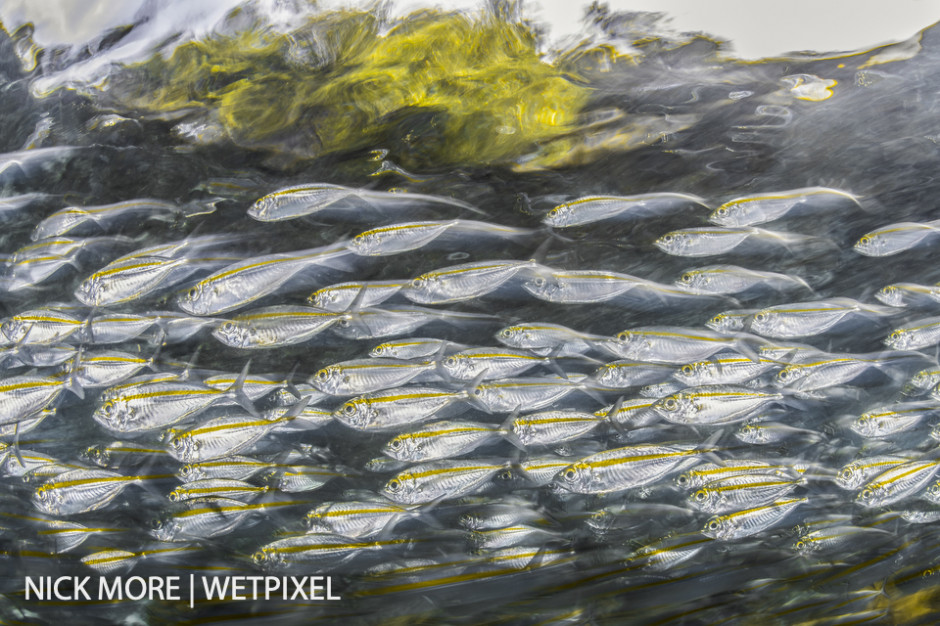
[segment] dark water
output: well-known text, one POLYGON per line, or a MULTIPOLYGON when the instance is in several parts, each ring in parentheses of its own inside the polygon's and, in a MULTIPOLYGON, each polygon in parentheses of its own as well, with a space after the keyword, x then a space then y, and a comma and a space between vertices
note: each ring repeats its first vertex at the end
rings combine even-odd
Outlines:
MULTIPOLYGON (((893 282, 932 284, 940 279, 935 246, 921 246, 892 257, 863 257, 851 248, 863 234, 891 223, 937 220, 939 32, 931 27, 904 44, 835 57, 805 55, 754 62, 737 61, 707 36, 665 36, 650 16, 592 13, 592 40, 548 58, 539 55, 540 34, 510 6, 499 4, 481 16, 426 11, 399 21, 379 10, 301 13, 288 29, 273 29, 262 10, 248 6, 230 15, 210 38, 172 41, 133 64, 105 66, 89 81, 88 65, 133 41, 147 22, 105 33, 93 48, 32 49, 27 28, 0 34, 0 184, 4 197, 39 191, 47 197, 5 216, 0 241, 5 258, 28 244, 39 220, 67 205, 92 206, 138 198, 215 204, 214 214, 168 221, 134 220, 81 235, 121 234, 135 239, 126 248, 98 247, 36 286, 0 294, 4 318, 56 303, 72 303, 79 282, 120 254, 157 243, 213 233, 240 235, 239 254, 254 256, 326 245, 383 224, 414 219, 448 219, 456 213, 427 207, 397 219, 355 203, 339 216, 265 223, 245 214, 257 198, 287 186, 316 182, 455 197, 485 210, 491 223, 536 228, 552 206, 585 195, 679 192, 702 196, 712 206, 749 194, 818 186, 847 190, 859 198, 860 208, 785 221, 768 227, 827 237, 834 244, 815 254, 761 247, 748 256, 672 257, 652 245, 666 231, 708 224, 706 209, 640 222, 604 222, 508 244, 456 240, 445 247, 357 261, 351 271, 290 284, 248 307, 302 303, 311 290, 332 282, 410 278, 452 264, 491 259, 538 259, 552 268, 610 270, 669 284, 688 268, 727 262, 804 277, 814 288, 813 300, 841 296, 875 304, 875 292, 893 282), (609 43, 633 43, 629 55, 609 43)), ((301 532, 305 512, 322 502, 352 498, 348 489, 378 491, 393 474, 359 472, 392 435, 359 433, 335 423, 311 432, 267 437, 255 455, 269 461, 305 444, 320 448, 328 463, 356 471, 315 491, 290 495, 299 505, 266 510, 221 536, 179 543, 169 556, 148 533, 150 521, 172 509, 164 495, 180 483, 172 477, 129 488, 103 509, 66 519, 123 532, 96 534, 74 550, 59 552, 44 534, 30 499, 34 487, 11 475, 1 481, 2 616, 5 623, 310 623, 866 623, 929 623, 936 609, 937 523, 912 524, 899 517, 904 509, 937 510, 917 498, 870 510, 827 480, 810 480, 794 493, 808 502, 767 531, 733 541, 713 541, 692 558, 660 572, 637 567, 633 551, 665 537, 700 531, 710 515, 692 510, 670 475, 648 486, 606 495, 571 495, 512 479, 493 479, 478 500, 444 500, 378 538, 410 540, 342 563, 312 561, 290 574, 330 574, 343 600, 332 602, 265 600, 216 601, 32 602, 23 598, 24 576, 98 576, 80 558, 114 548, 145 555, 108 576, 260 575, 250 556, 285 533, 301 532), (526 568, 513 569, 469 548, 458 517, 476 504, 512 495, 540 513, 553 536, 526 568), (834 550, 806 556, 796 554, 797 526, 840 516, 878 533, 860 534, 834 550), (673 504, 669 516, 640 507, 600 534, 585 521, 600 508, 639 504, 673 504), (370 578, 362 573, 379 563, 415 563, 446 564, 415 578, 370 578)), ((632 308, 621 303, 549 304, 513 288, 437 308, 496 316, 474 325, 434 324, 413 333, 490 347, 499 328, 522 321, 553 322, 607 336, 632 327, 667 324, 699 329, 716 313, 737 307, 753 309, 806 299, 773 292, 738 302, 632 308)), ((743 446, 729 426, 719 439, 726 459, 801 460, 835 471, 853 459, 893 452, 933 455, 928 425, 899 439, 868 440, 847 429, 850 418, 898 399, 905 380, 873 375, 842 395, 803 405, 773 419, 815 433, 764 446, 743 446)), ((204 331, 187 341, 162 347, 156 369, 174 372, 195 355, 198 373, 239 372, 250 358, 250 371, 282 381, 296 365, 295 383, 334 362, 364 357, 380 340, 350 341, 325 333, 305 344, 255 352, 226 347, 204 331)), ((82 400, 63 393, 56 414, 19 441, 19 447, 77 464, 85 447, 118 439, 90 418, 99 401, 94 390, 82 400)), ((665 425, 638 433, 602 427, 570 449, 571 463, 593 451, 650 441, 700 443, 716 430, 665 425)), ((857 354, 878 351, 890 330, 937 312, 900 309, 887 322, 804 340, 822 350, 857 354)), ((172 474, 180 464, 157 454, 116 469, 124 475, 172 474)), ((107 310, 130 313, 176 308, 175 297, 184 286, 107 310)), ((527 457, 504 440, 472 453, 473 458, 523 462, 527 457)), ((621 394, 602 390, 599 398, 572 394, 557 407, 597 410, 621 394)), ((463 417, 499 425, 507 416, 473 410, 463 417)), ((137 340, 115 347, 149 355, 155 346, 137 340)), ((594 366, 564 365, 566 373, 590 373, 594 366)), ((343 399, 326 399, 321 405, 333 410, 343 399)), ((160 447, 158 433, 141 442, 160 447)), ((4 378, 30 371, 7 368, 4 378)))

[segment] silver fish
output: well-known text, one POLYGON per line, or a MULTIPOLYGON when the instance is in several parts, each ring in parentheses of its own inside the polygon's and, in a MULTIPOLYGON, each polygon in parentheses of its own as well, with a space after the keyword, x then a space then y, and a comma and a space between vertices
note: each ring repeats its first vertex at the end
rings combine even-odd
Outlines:
POLYGON ((215 338, 229 346, 246 349, 267 349, 303 343, 338 323, 349 315, 305 306, 279 305, 250 311, 218 324, 212 333, 215 338))
POLYGON ((342 244, 251 258, 228 266, 205 278, 177 298, 178 305, 184 312, 194 315, 214 315, 239 308, 275 291, 297 274, 309 268, 324 267, 347 269, 341 262, 342 258, 350 254, 342 244))
POLYGON ((402 289, 402 295, 414 302, 425 304, 444 304, 474 299, 492 292, 521 272, 541 267, 536 261, 495 260, 471 263, 448 267, 426 273, 414 279, 402 289))
POLYGON ((432 361, 421 362, 404 360, 370 358, 372 359, 358 359, 334 364, 320 370, 310 378, 310 384, 320 391, 332 395, 359 395, 403 385, 422 375, 426 378, 436 370, 436 363, 432 361))
POLYGON ((860 238, 853 248, 859 254, 872 257, 880 257, 893 255, 921 245, 926 245, 940 234, 940 220, 924 223, 903 222, 891 224, 868 233, 860 238))
POLYGON ((661 445, 655 444, 642 444, 609 450, 588 456, 576 462, 557 474, 554 483, 565 490, 585 494, 612 493, 646 485, 697 462, 700 455, 716 451, 709 447, 687 444, 661 445))
POLYGON ((472 493, 483 487, 498 472, 506 466, 502 463, 490 463, 480 460, 443 460, 418 464, 398 474, 387 482, 381 493, 392 501, 402 504, 420 504, 442 499, 455 499, 472 493))
POLYGON ((796 508, 809 501, 807 497, 800 498, 783 498, 772 503, 710 518, 701 533, 713 538, 724 541, 734 540, 756 534, 779 523, 796 508))
POLYGON ((57 211, 40 222, 33 231, 31 238, 35 241, 43 238, 61 236, 77 230, 87 230, 88 225, 93 225, 96 230, 104 230, 113 222, 143 214, 146 219, 160 219, 169 222, 179 216, 190 217, 212 213, 215 209, 212 205, 202 207, 195 205, 182 207, 161 200, 149 199, 136 199, 105 205, 80 207, 72 206, 57 211))
POLYGON ((765 288, 777 291, 784 291, 794 289, 803 289, 812 292, 813 288, 800 277, 772 272, 758 271, 732 265, 715 265, 688 270, 675 281, 676 285, 696 293, 715 294, 738 294, 759 288, 765 288))
POLYGON ((499 437, 497 427, 492 425, 467 421, 446 420, 426 425, 420 429, 401 434, 390 440, 382 449, 383 454, 400 461, 417 462, 448 459, 464 455, 485 444, 493 441, 499 437))
POLYGON ((822 211, 843 207, 847 203, 859 204, 858 198, 850 193, 834 189, 819 187, 811 187, 787 191, 765 193, 733 199, 719 206, 709 217, 709 222, 724 226, 747 226, 769 222, 786 216, 792 213, 811 211, 815 213, 822 211))
POLYGON ((372 307, 380 304, 396 295, 406 283, 406 281, 388 280, 382 281, 348 282, 328 286, 314 292, 307 298, 307 302, 313 306, 327 311, 340 312, 348 310, 358 298, 360 307, 372 307))
POLYGON ((248 215, 254 219, 268 222, 288 220, 320 213, 339 203, 353 199, 360 200, 369 206, 391 207, 397 204, 411 205, 416 204, 441 204, 465 209, 478 213, 484 213, 468 203, 452 198, 422 194, 381 192, 364 189, 356 189, 339 185, 323 183, 312 183, 277 190, 257 200, 248 211, 248 215))
POLYGON ((384 226, 361 233, 353 238, 348 244, 349 249, 357 255, 366 256, 387 256, 423 248, 441 236, 446 235, 460 236, 462 242, 469 242, 478 237, 494 237, 511 239, 529 236, 535 231, 528 229, 516 228, 483 222, 456 219, 448 221, 435 221, 411 222, 384 226))
POLYGON ((917 320, 893 330, 884 341, 885 345, 898 350, 914 350, 935 345, 940 342, 940 317, 929 317, 917 320))
POLYGON ((605 336, 582 333, 560 325, 545 323, 524 323, 502 328, 496 335, 497 341, 512 348, 525 349, 529 350, 536 354, 543 356, 553 353, 558 356, 577 355, 597 349, 597 342, 607 340, 605 336))
POLYGON ((695 205, 708 208, 705 200, 695 195, 676 193, 651 193, 629 196, 588 196, 566 202, 555 207, 543 218, 542 223, 557 228, 565 228, 583 225, 614 218, 647 218, 695 205))
POLYGON ((848 298, 840 298, 779 305, 768 307, 754 314, 750 323, 750 330, 762 336, 776 338, 789 338, 814 336, 828 331, 834 328, 844 320, 853 318, 874 319, 896 315, 896 310, 889 307, 865 304, 848 298))
POLYGON ((655 246, 664 252, 673 256, 698 257, 717 255, 739 250, 744 242, 753 243, 765 246, 770 245, 789 249, 821 241, 816 237, 784 232, 778 232, 752 227, 702 227, 684 229, 670 232, 662 236, 654 242, 655 246))

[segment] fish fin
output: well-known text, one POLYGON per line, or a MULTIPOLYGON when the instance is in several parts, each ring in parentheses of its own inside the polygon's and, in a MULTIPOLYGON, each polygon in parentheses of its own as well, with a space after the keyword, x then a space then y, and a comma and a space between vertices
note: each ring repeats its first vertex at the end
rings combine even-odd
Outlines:
POLYGON ((70 362, 67 373, 67 377, 65 385, 65 389, 72 393, 80 399, 84 399, 84 391, 80 384, 77 383, 76 378, 84 348, 81 344, 70 362))
POLYGON ((545 239, 536 249, 532 254, 530 260, 537 265, 540 266, 544 265, 544 262, 547 257, 548 252, 554 240, 554 238, 550 236, 545 239))
POLYGON ((253 403, 244 391, 244 384, 247 377, 251 361, 250 359, 242 369, 239 375, 230 387, 226 390, 225 394, 231 394, 231 397, 243 408, 254 417, 259 418, 260 416, 253 403))
POLYGON ((22 456, 20 446, 20 437, 19 426, 20 422, 19 421, 14 425, 14 430, 13 451, 15 456, 22 467, 26 467, 25 461, 22 456))
POLYGON ((202 345, 198 345, 190 359, 186 364, 184 368, 180 374, 179 379, 183 381, 189 380, 192 376, 192 372, 195 366, 195 364, 202 349, 202 345))
POLYGON ((300 363, 296 362, 287 376, 284 381, 286 390, 296 398, 301 399, 303 398, 303 396, 297 387, 294 385, 293 380, 299 367, 300 363))
POLYGON ((513 431, 511 427, 512 423, 518 416, 520 412, 518 406, 500 426, 496 431, 509 442, 521 450, 527 453, 527 449, 525 445, 521 440, 513 431))
POLYGON ((744 338, 751 339, 751 337, 744 335, 736 334, 734 342, 735 348, 743 355, 755 363, 760 363, 761 361, 759 356, 746 342, 744 338))

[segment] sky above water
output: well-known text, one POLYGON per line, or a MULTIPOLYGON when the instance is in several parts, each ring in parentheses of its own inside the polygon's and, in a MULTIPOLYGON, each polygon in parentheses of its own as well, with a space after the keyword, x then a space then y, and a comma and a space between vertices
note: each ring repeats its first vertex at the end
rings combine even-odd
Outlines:
MULTIPOLYGON (((777 55, 790 51, 846 51, 870 48, 883 43, 904 40, 940 19, 940 0, 790 0, 786 2, 743 0, 611 0, 607 3, 614 11, 657 11, 666 13, 672 18, 670 24, 678 31, 703 31, 733 43, 734 52, 742 58, 758 58, 777 55)), ((0 5, 0 20, 11 27, 30 20, 36 27, 36 39, 41 43, 83 43, 105 29, 129 22, 142 6, 160 5, 164 11, 189 16, 194 7, 189 0, 5 0, 0 5)), ((577 36, 586 4, 564 0, 529 1, 527 11, 535 19, 548 25, 551 39, 557 43, 577 36)), ((451 0, 436 2, 394 2, 395 11, 402 14, 421 6, 470 9, 480 6, 481 0, 451 0)), ((239 4, 239 0, 200 0, 200 9, 210 6, 220 9, 239 4)), ((363 3, 346 0, 327 0, 320 3, 324 8, 363 3)), ((261 0, 273 10, 284 10, 290 3, 283 0, 261 0)))

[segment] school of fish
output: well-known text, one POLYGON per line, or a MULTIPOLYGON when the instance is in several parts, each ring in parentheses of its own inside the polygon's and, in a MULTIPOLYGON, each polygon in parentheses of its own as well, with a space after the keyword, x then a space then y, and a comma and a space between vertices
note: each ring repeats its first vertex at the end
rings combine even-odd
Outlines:
POLYGON ((362 616, 382 606, 406 616, 415 597, 431 600, 419 613, 445 615, 473 599, 501 604, 501 614, 577 622, 621 616, 708 611, 707 599, 724 594, 747 615, 765 615, 779 622, 882 618, 884 587, 932 576, 928 561, 940 548, 930 528, 940 517, 940 316, 940 286, 916 282, 878 286, 866 300, 818 293, 819 278, 799 270, 834 255, 891 255, 931 243, 931 224, 890 224, 867 233, 852 245, 798 227, 829 211, 864 211, 864 200, 845 190, 818 187, 774 190, 718 201, 681 193, 573 197, 523 224, 509 225, 456 198, 311 183, 268 191, 247 208, 258 232, 268 222, 294 220, 298 229, 312 228, 310 216, 354 225, 369 220, 360 233, 301 250, 259 247, 243 232, 189 235, 141 247, 135 237, 151 220, 182 219, 194 230, 218 209, 143 198, 92 206, 46 207, 30 194, 4 200, 24 221, 28 241, 5 251, 5 301, 24 303, 2 320, 0 415, 4 492, 0 523, 18 544, 4 556, 108 575, 189 570, 235 573, 328 573, 341 578, 346 605, 319 609, 326 616, 362 616), (554 261, 553 249, 589 244, 599 223, 609 236, 662 230, 648 245, 686 267, 667 282, 604 268, 570 268, 554 261), (395 259, 472 249, 477 259, 405 273, 395 259), (203 368, 200 353, 222 350, 234 366, 224 371, 203 368), (571 307, 589 312, 575 328, 555 323, 571 307), (415 221, 429 208, 456 214, 443 220, 415 221), (698 326, 666 323, 675 312, 702 320, 698 326), (547 596, 591 598, 574 608, 547 596), (390 278, 359 280, 381 267, 390 278), (338 344, 350 358, 333 359, 338 344))
MULTIPOLYGON (((401 68, 353 41, 354 56, 335 66, 327 32, 355 40, 342 13, 282 39, 250 30, 269 2, 231 14, 225 32, 260 36, 184 45, 145 67, 114 65, 148 21, 71 52, 32 48, 31 27, 0 36, 0 419, 0 623, 230 624, 830 624, 931 623, 940 605, 940 214, 935 206, 933 103, 940 68, 940 29, 891 50, 745 64, 717 58, 715 41, 637 35, 650 24, 592 8, 603 46, 560 56, 543 91, 518 89, 532 79, 507 51, 499 84, 526 94, 524 106, 482 94, 502 117, 494 124, 489 109, 443 110, 442 94, 495 79, 461 64, 458 78, 437 78, 433 53, 394 80, 434 78, 419 107, 406 85, 400 109, 382 87, 401 68), (160 600, 31 601, 24 598, 24 577, 190 577, 331 576, 336 602, 304 598, 160 600), (300 69, 341 114, 300 98, 285 108, 265 75, 292 76, 300 69), (151 85, 167 108, 148 108, 127 76, 191 66, 211 78, 151 85), (584 111, 555 110, 574 84, 592 93, 584 111), (268 52, 282 43, 286 54, 257 77, 248 59, 268 52), (78 70, 115 67, 90 90, 78 70), (609 52, 629 34, 632 57, 609 52)), ((491 20, 509 19, 510 3, 493 3, 491 20)), ((391 41, 379 17, 375 42, 391 41)), ((495 36, 478 47, 500 55, 495 36)))

